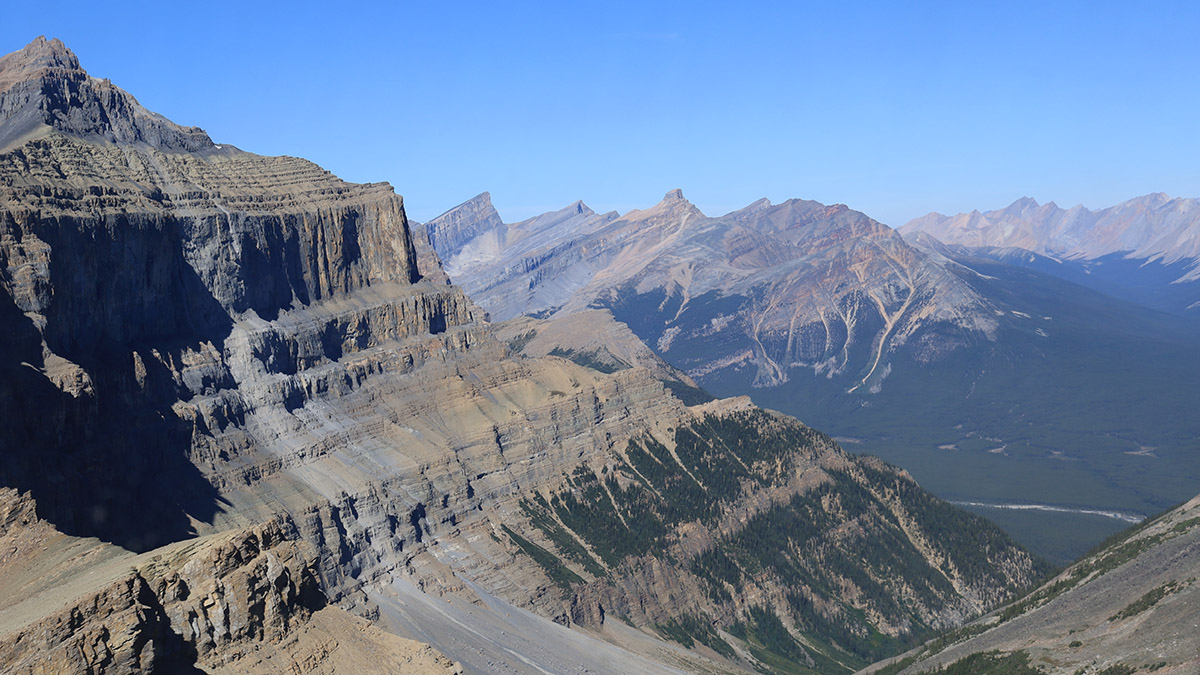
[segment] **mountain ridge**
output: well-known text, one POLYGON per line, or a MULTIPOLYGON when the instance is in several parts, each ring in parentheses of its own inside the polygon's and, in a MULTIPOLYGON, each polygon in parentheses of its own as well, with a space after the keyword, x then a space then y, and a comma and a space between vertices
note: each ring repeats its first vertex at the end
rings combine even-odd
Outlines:
POLYGON ((1200 533, 1200 497, 1196 497, 1113 538, 1015 602, 979 620, 897 658, 865 668, 861 673, 902 673, 939 672, 956 664, 964 673, 973 661, 978 672, 990 661, 1024 662, 1027 673, 1136 672, 1190 673, 1200 666, 1200 650, 1193 636, 1198 610, 1200 562, 1196 554, 1200 533))
POLYGON ((1079 205, 1065 210, 1051 202, 1041 205, 1029 198, 1023 198, 1002 209, 949 216, 934 212, 908 222, 899 228, 902 233, 927 232, 945 243, 976 247, 1015 247, 1054 257, 1092 259, 1117 253, 1130 257, 1169 264, 1183 260, 1191 261, 1189 272, 1180 277, 1179 281, 1193 281, 1200 277, 1195 260, 1200 257, 1200 200, 1185 198, 1172 198, 1160 192, 1141 196, 1094 211, 1079 205))
MULTIPOLYGON (((751 395, 758 404, 802 417, 867 451, 909 468, 927 486, 952 499, 969 502, 1036 502, 1068 509, 1155 512, 1190 491, 1181 477, 1199 475, 1190 451, 1195 418, 1179 409, 1179 372, 1196 373, 1200 363, 1183 345, 1195 340, 1192 323, 1146 309, 1138 299, 1114 296, 1075 277, 1058 277, 1013 256, 942 243, 925 232, 902 234, 848 207, 801 200, 759 201, 719 217, 640 222, 637 214, 557 220, 558 227, 528 238, 493 216, 488 234, 441 254, 457 263, 446 270, 496 319, 525 315, 565 319, 594 307, 610 310, 666 361, 718 396, 751 395), (1127 453, 1144 453, 1143 446, 1159 449, 1141 468, 1127 468, 1127 453), (1021 477, 1029 472, 1061 477, 1055 487, 1021 477), (1153 488, 1133 482, 1130 473, 1154 472, 1153 488), (1148 404, 1124 402, 1130 391, 1141 391, 1148 404), (963 480, 976 475, 1003 476, 1001 481, 963 480)), ((1044 547, 1043 553, 1064 562, 1117 528, 1117 522, 1079 522, 1067 529, 1079 537, 1059 546, 1039 528, 1061 525, 1057 516, 986 511, 1044 547)), ((1054 209, 1024 198, 1011 207, 1017 214, 1054 209)), ((645 212, 664 213, 681 195, 673 195, 645 212)), ((1167 299, 1187 298, 1187 288, 1167 299)))
MULTIPOLYGON (((951 276, 927 265, 892 230, 843 205, 827 206, 795 199, 774 206, 766 199, 718 218, 707 218, 675 189, 655 206, 621 215, 566 221, 557 231, 522 247, 512 247, 503 236, 489 242, 489 256, 458 256, 469 247, 440 249, 442 259, 458 261, 446 268, 497 318, 547 311, 573 312, 600 301, 616 287, 629 287, 638 295, 658 287, 667 299, 678 296, 677 318, 691 300, 719 290, 726 295, 779 297, 779 288, 799 285, 796 275, 813 277, 815 266, 838 271, 869 263, 863 252, 842 248, 871 237, 866 249, 885 248, 905 274, 882 273, 883 280, 853 303, 882 325, 899 323, 902 334, 907 307, 897 297, 919 294, 914 284, 921 283, 923 293, 949 293, 939 309, 930 309, 934 319, 964 321, 970 331, 986 336, 993 322, 972 292, 951 276), (848 261, 829 266, 822 255, 848 261), (936 276, 938 280, 915 281, 912 275, 936 276), (517 277, 527 274, 534 276, 527 284, 517 277), (963 306, 963 314, 948 306, 963 306)), ((764 305, 780 310, 791 326, 765 324, 733 327, 744 338, 748 356, 763 382, 786 381, 794 360, 818 370, 846 371, 849 358, 839 340, 853 339, 853 313, 837 306, 845 296, 836 291, 827 298, 812 297, 778 308, 778 301, 761 300, 764 305), (822 332, 829 333, 829 314, 848 338, 830 337, 825 347, 810 355, 798 345, 797 326, 823 324, 822 332), (759 334, 766 331, 783 344, 765 345, 759 334)), ((878 384, 872 363, 854 364, 862 377, 845 385, 878 384)), ((865 278, 856 272, 827 284, 851 289, 865 278)), ((872 362, 877 366, 887 351, 890 326, 872 362)), ((520 224, 503 229, 490 214, 488 230, 512 233, 520 224)), ((437 218, 425 227, 441 227, 437 218)), ((874 341, 867 332, 859 341, 874 341)))

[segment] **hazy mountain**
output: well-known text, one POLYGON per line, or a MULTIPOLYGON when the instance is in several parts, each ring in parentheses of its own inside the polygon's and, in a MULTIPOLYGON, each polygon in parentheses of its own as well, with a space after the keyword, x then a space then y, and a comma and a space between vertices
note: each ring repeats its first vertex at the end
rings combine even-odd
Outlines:
POLYGON ((478 198, 428 223, 431 232, 448 227, 475 234, 439 251, 452 278, 496 318, 519 314, 569 316, 591 307, 607 308, 662 357, 716 395, 750 394, 762 405, 784 411, 913 471, 922 484, 949 498, 975 504, 1051 557, 1066 561, 1139 515, 1155 512, 1193 492, 1200 468, 1196 444, 1200 421, 1191 410, 1188 383, 1200 375, 1196 325, 1016 264, 914 233, 912 246, 893 230, 849 208, 794 199, 775 206, 764 200, 721 217, 705 217, 676 190, 649 210, 599 216, 580 204, 516 224, 504 225, 486 199, 478 198), (1036 506, 1025 510, 995 510, 978 504, 1036 506), (486 226, 465 228, 462 223, 486 218, 486 226))
MULTIPOLYGON (((930 496, 897 468, 847 454, 826 436, 792 419, 732 398, 689 407, 668 390, 699 395, 690 379, 630 342, 628 332, 598 311, 589 315, 590 339, 580 340, 548 321, 493 327, 457 286, 448 285, 427 245, 482 238, 494 231, 472 215, 412 237, 401 199, 385 184, 350 185, 303 159, 248 154, 147 112, 126 92, 88 76, 60 42, 40 40, 0 62, 0 260, 0 469, 4 601, 0 601, 0 656, 32 671, 125 672, 165 667, 268 671, 363 667, 359 647, 386 660, 412 646, 382 633, 420 639, 469 669, 622 672, 780 668, 846 672, 1000 604, 1040 574, 1040 564, 992 525, 930 496), (335 605, 371 621, 374 627, 325 608, 335 605)), ((672 205, 639 217, 669 226, 687 207, 672 205)), ((450 665, 430 648, 414 647, 435 665, 450 665)))
POLYGON ((890 673, 942 672, 937 668, 950 668, 945 672, 1098 673, 1131 673, 1136 672, 1193 673, 1200 669, 1200 644, 1195 637, 1200 613, 1200 496, 1127 533, 1122 534, 1018 601, 948 635, 940 637, 885 666, 879 663, 863 672, 890 673))
POLYGON ((947 244, 969 247, 976 253, 1030 267, 1092 287, 1103 292, 1168 311, 1194 311, 1200 308, 1200 201, 1154 193, 1096 211, 1079 206, 1064 210, 1052 202, 1041 206, 1029 198, 1020 199, 1004 209, 946 216, 934 212, 905 224, 900 231, 906 235, 923 232, 947 244), (1040 258, 1024 258, 1022 250, 1039 254, 1040 258))
POLYGON ((597 215, 581 203, 513 225, 503 225, 483 195, 427 223, 428 232, 465 231, 460 223, 469 216, 487 222, 473 237, 438 249, 448 273, 496 318, 551 312, 570 313, 593 305, 619 308, 618 318, 632 302, 645 306, 644 320, 663 318, 655 334, 646 336, 636 318, 628 321, 645 339, 689 370, 706 374, 726 369, 751 370, 758 386, 785 383, 801 368, 838 381, 848 388, 879 388, 888 374, 890 352, 907 343, 929 355, 956 350, 967 339, 989 340, 997 325, 992 309, 968 286, 941 265, 907 245, 894 231, 849 208, 794 200, 775 206, 764 200, 719 218, 707 218, 676 189, 654 207, 622 215, 597 215))

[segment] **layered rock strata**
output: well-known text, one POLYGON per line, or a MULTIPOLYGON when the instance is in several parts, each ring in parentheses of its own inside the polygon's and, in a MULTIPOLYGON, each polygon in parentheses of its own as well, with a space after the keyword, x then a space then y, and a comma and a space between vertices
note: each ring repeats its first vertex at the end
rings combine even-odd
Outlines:
POLYGON ((34 501, 7 488, 0 491, 0 542, 9 554, 0 559, 0 582, 4 599, 0 609, 0 662, 9 673, 190 672, 332 672, 383 657, 393 672, 462 672, 456 665, 426 645, 393 636, 336 607, 326 605, 316 573, 316 549, 308 543, 289 539, 279 521, 178 543, 139 556, 95 540, 83 540, 64 535, 36 516, 34 501))

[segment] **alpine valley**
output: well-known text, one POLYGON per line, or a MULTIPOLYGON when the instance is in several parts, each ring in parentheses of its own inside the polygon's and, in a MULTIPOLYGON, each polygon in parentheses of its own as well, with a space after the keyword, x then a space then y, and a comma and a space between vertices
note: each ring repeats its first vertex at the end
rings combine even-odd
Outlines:
MULTIPOLYGON (((402 199, 387 184, 347 184, 309 161, 257 156, 147 111, 128 92, 88 75, 62 42, 40 38, 0 60, 0 664, 6 672, 851 672, 1014 600, 1049 568, 987 521, 926 493, 906 471, 845 451, 826 434, 742 397, 712 399, 742 382, 778 388, 799 380, 797 362, 842 390, 847 400, 886 395, 913 364, 938 364, 981 345, 1003 345, 1007 330, 1036 345, 1049 320, 1000 314, 982 275, 909 246, 877 223, 842 207, 762 204, 719 221, 704 218, 679 195, 622 219, 576 206, 524 226, 537 248, 494 292, 464 272, 460 280, 500 319, 533 309, 533 294, 578 311, 493 324, 462 286, 449 283, 434 250, 481 246, 504 233, 478 201, 413 236, 402 199), (659 264, 667 242, 680 257, 712 250, 725 256, 702 266, 659 264), (697 331, 712 330, 712 354, 704 357, 697 331), (621 273, 621 284, 605 286, 597 272, 621 273), (894 345, 912 346, 908 363, 895 357, 894 345)), ((469 256, 447 254, 457 282, 469 256)))
POLYGON ((581 202, 522 222, 505 224, 484 193, 423 225, 449 276, 494 318, 572 316, 590 308, 608 310, 665 360, 717 396, 750 395, 757 404, 797 416, 857 451, 871 453, 909 469, 925 488, 995 519, 1029 547, 1057 563, 1073 560, 1105 536, 1194 495, 1200 479, 1200 415, 1196 415, 1194 384, 1200 376, 1200 322, 1194 311, 1197 250, 1185 247, 1200 229, 1200 212, 1191 201, 1152 196, 1095 213, 1021 201, 1004 211, 949 218, 931 215, 897 231, 845 206, 795 200, 773 205, 765 199, 720 217, 707 217, 675 190, 651 208, 627 213, 595 213, 581 202))

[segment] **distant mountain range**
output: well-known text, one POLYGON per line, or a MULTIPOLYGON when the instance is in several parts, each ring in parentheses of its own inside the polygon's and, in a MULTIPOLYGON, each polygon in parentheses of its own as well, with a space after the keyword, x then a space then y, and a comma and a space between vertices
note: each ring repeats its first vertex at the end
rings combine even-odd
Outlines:
POLYGON ((1052 202, 1042 205, 1026 197, 1003 209, 946 216, 935 212, 913 220, 899 229, 907 238, 922 232, 948 245, 959 246, 980 255, 1043 271, 1142 304, 1167 311, 1196 313, 1200 308, 1200 200, 1170 197, 1157 192, 1096 211, 1079 206, 1064 210, 1052 202))
MULTIPOLYGON (((597 214, 581 202, 519 223, 504 224, 485 193, 423 225, 451 277, 497 320, 520 315, 565 316, 591 308, 607 308, 666 360, 716 395, 750 394, 760 404, 787 412, 837 434, 848 446, 896 461, 943 496, 967 502, 1040 504, 1068 511, 987 511, 1052 557, 1065 561, 1122 524, 1119 520, 1066 512, 1103 510, 1150 514, 1193 493, 1200 471, 1200 421, 1191 404, 1190 383, 1200 376, 1196 323, 1182 306, 1173 316, 1136 302, 1135 293, 1109 294, 1042 269, 1036 261, 1060 264, 1039 253, 943 243, 927 233, 910 231, 907 237, 845 206, 792 199, 776 206, 765 199, 723 216, 707 217, 675 190, 655 206, 625 214, 597 214), (1052 541, 1044 534, 1071 519, 1075 541, 1052 541)), ((1055 212, 1027 201, 1012 206, 1012 214, 1055 212)), ((1173 258, 1168 264, 1185 276, 1189 259, 1173 258)), ((1115 266, 1102 258, 1087 264, 1115 266)), ((1146 233, 1144 242, 1164 241, 1146 233)))

